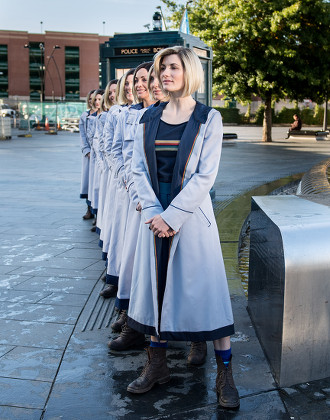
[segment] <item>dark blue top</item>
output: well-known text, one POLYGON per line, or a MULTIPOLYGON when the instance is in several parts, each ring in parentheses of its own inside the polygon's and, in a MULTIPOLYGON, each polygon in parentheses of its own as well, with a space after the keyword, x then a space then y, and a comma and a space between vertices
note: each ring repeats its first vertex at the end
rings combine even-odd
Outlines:
POLYGON ((160 122, 155 141, 155 146, 157 165, 157 171, 158 181, 161 182, 172 183, 173 170, 175 163, 178 149, 181 139, 183 133, 186 127, 187 122, 179 124, 170 124, 160 120, 160 122))

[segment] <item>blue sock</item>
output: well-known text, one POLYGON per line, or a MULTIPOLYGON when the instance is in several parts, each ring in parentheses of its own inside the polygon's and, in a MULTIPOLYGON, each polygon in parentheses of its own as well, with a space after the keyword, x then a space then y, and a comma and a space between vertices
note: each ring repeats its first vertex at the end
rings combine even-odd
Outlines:
POLYGON ((168 342, 158 342, 150 341, 150 347, 161 348, 167 348, 168 346, 168 342))
POLYGON ((214 350, 216 355, 221 356, 223 362, 226 367, 228 366, 231 358, 231 348, 227 350, 214 350))

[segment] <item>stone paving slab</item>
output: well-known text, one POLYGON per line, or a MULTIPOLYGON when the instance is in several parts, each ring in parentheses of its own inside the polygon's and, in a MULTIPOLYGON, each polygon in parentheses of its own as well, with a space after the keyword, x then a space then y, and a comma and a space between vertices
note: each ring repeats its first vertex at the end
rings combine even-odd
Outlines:
POLYGON ((54 379, 63 354, 63 350, 58 350, 29 347, 15 347, 0 358, 0 371, 2 377, 52 382, 54 379))
POLYGON ((49 393, 51 386, 51 382, 34 381, 0 377, 1 400, 1 404, 4 405, 28 408, 34 408, 41 409, 44 407, 44 403, 49 393))
POLYGON ((15 275, 31 276, 35 277, 52 278, 78 279, 81 280, 92 280, 97 279, 104 269, 104 261, 101 269, 98 271, 97 269, 95 273, 93 270, 81 270, 53 268, 43 267, 37 267, 33 268, 25 267, 14 268, 14 270, 9 273, 15 275))
MULTIPOLYGON (((10 290, 5 290, 1 291, 0 298, 0 302, 23 303, 37 303, 48 297, 51 293, 49 292, 42 292, 20 291, 14 290, 8 289, 10 290)), ((43 302, 46 303, 48 302, 43 302)))
POLYGON ((15 290, 39 291, 69 293, 84 294, 89 294, 94 286, 97 280, 95 277, 91 279, 87 279, 84 277, 79 278, 65 277, 51 277, 35 276, 18 285, 14 287, 14 291, 15 290))
MULTIPOLYGON (((0 275, 0 289, 9 289, 9 288, 24 282, 30 278, 33 277, 28 275, 27 276, 16 274, 9 274, 7 275, 0 275)), ((3 291, 4 290, 1 290, 1 296, 3 291)))
POLYGON ((73 330, 73 325, 68 325, 56 323, 33 322, 10 320, 6 320, 0 319, 0 329, 1 333, 0 338, 0 344, 3 345, 28 346, 53 349, 63 349, 65 348, 73 330))
POLYGON ((39 303, 45 304, 49 304, 61 306, 64 305, 75 306, 79 308, 82 308, 85 304, 88 298, 88 294, 78 294, 74 291, 73 293, 59 293, 53 292, 49 294, 44 298, 39 301, 39 303))
POLYGON ((0 345, 0 357, 4 356, 7 353, 15 348, 15 346, 6 346, 0 345))
POLYGON ((19 268, 19 266, 4 265, 0 265, 0 275, 3 274, 8 274, 19 268))
POLYGON ((75 258, 82 259, 80 258, 86 259, 99 260, 100 258, 100 253, 101 249, 99 248, 95 248, 94 246, 91 248, 76 248, 65 251, 60 254, 61 257, 74 259, 75 258))
POLYGON ((3 406, 0 405, 0 416, 1 420, 14 420, 12 419, 19 420, 40 420, 42 414, 42 410, 36 409, 31 409, 3 406))
POLYGON ((56 306, 44 304, 15 303, 14 303, 6 301, 4 302, 0 302, 0 319, 16 320, 21 321, 46 322, 49 323, 75 324, 80 313, 81 309, 75 306, 61 306, 61 310, 56 306))

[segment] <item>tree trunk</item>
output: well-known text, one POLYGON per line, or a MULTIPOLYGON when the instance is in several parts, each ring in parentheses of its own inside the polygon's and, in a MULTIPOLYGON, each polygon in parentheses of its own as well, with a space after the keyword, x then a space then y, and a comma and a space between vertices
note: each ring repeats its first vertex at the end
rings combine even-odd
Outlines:
POLYGON ((271 94, 267 94, 265 102, 265 107, 263 125, 263 132, 262 141, 267 142, 271 142, 272 140, 271 132, 272 130, 272 98, 271 94))
POLYGON ((327 129, 327 124, 328 108, 328 97, 326 94, 325 101, 324 111, 323 126, 323 130, 326 131, 327 129))

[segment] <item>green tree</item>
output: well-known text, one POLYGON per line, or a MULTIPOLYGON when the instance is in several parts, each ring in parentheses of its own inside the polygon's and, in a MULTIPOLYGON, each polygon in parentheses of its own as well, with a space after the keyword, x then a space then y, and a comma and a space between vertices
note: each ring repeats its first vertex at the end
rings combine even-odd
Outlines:
MULTIPOLYGON (((254 94, 264 99, 265 107, 263 129, 263 141, 271 141, 272 112, 271 108, 272 100, 287 98, 296 100, 308 97, 320 104, 328 96, 330 59, 329 49, 330 41, 329 33, 330 21, 329 2, 324 0, 196 0, 188 6, 191 30, 193 34, 199 37, 213 49, 213 82, 215 91, 235 97, 241 101, 249 101, 254 94)), ((162 0, 170 14, 172 25, 177 27, 186 3, 168 0, 162 0)))

